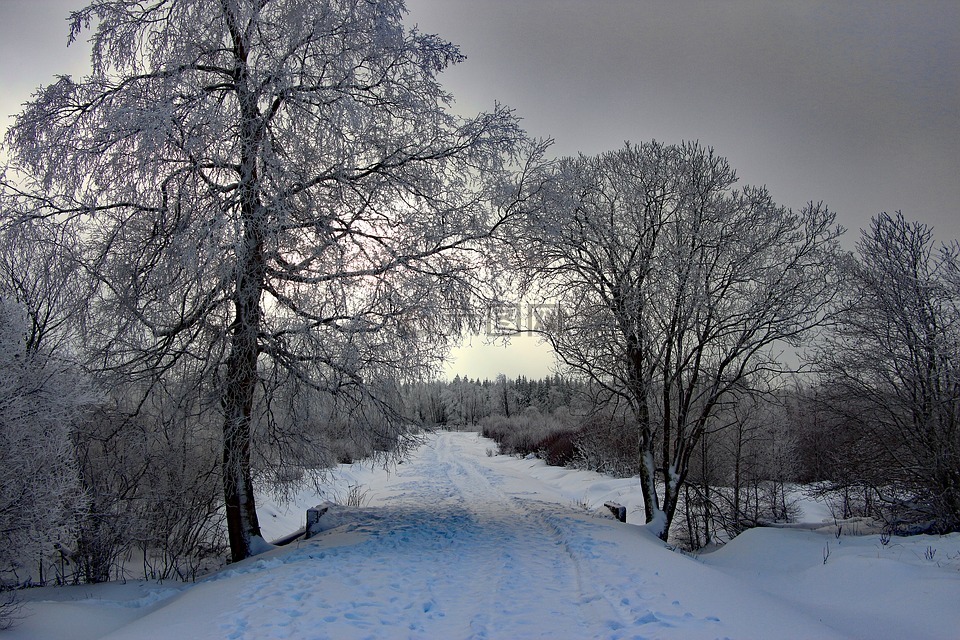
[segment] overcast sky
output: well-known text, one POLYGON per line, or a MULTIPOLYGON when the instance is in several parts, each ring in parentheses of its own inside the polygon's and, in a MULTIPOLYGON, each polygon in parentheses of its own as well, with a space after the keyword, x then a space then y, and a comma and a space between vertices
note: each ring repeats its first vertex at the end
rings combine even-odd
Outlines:
MULTIPOLYGON (((409 22, 458 44, 469 58, 442 77, 464 114, 490 109, 496 100, 515 108, 531 135, 555 138, 554 154, 598 153, 619 147, 625 142, 698 140, 729 159, 744 184, 766 184, 777 202, 797 209, 810 200, 824 201, 848 230, 848 246, 876 212, 902 210, 905 216, 934 226, 943 241, 960 237, 960 0, 769 0, 408 0, 409 22)), ((12 114, 38 84, 49 82, 55 73, 83 73, 86 51, 82 44, 66 48, 66 13, 81 0, 0 0, 0 114, 12 114)), ((461 356, 457 371, 474 376, 498 373, 540 375, 547 372, 545 358, 530 354, 532 338, 520 338, 511 349, 474 350, 461 356)))

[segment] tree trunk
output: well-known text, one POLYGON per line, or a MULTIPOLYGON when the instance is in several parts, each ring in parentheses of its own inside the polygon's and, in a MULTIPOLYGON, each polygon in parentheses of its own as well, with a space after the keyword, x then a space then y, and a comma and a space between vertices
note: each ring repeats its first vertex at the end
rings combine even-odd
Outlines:
POLYGON ((223 445, 223 475, 228 534, 232 560, 239 561, 255 553, 253 542, 261 537, 253 489, 251 459, 251 419, 258 374, 259 336, 263 322, 260 304, 265 281, 264 232, 264 213, 259 196, 259 176, 257 160, 263 129, 256 95, 251 89, 248 76, 246 30, 240 27, 237 16, 227 9, 227 19, 233 45, 235 87, 240 109, 240 154, 238 192, 241 219, 243 223, 243 237, 237 248, 234 306, 235 310, 223 397, 225 415, 223 445))
POLYGON ((733 508, 734 530, 738 535, 741 530, 742 515, 741 498, 741 475, 742 453, 743 427, 741 422, 736 425, 737 430, 734 466, 733 493, 733 508))
POLYGON ((656 483, 656 469, 653 434, 650 426, 649 409, 644 392, 637 392, 636 397, 638 402, 637 407, 638 431, 639 431, 638 446, 641 463, 640 468, 640 483, 644 501, 645 523, 649 524, 657 518, 660 511, 660 506, 656 483))
POLYGON ((642 450, 641 452, 640 483, 644 501, 645 521, 648 524, 654 521, 660 511, 659 499, 656 488, 655 479, 655 466, 652 451, 642 450))
POLYGON ((662 540, 667 541, 671 524, 674 518, 679 501, 680 491, 683 484, 676 471, 671 470, 667 470, 664 479, 664 493, 662 506, 662 510, 664 514, 664 524, 659 536, 662 540))
POLYGON ((253 247, 241 261, 241 274, 238 280, 235 304, 236 308, 230 354, 228 359, 223 402, 225 415, 223 439, 223 476, 227 526, 232 560, 238 561, 252 555, 251 540, 261 535, 255 504, 251 464, 251 417, 257 379, 258 335, 260 324, 260 294, 262 286, 262 257, 258 251, 259 247, 253 247))
POLYGON ((712 536, 711 527, 711 495, 710 488, 712 479, 709 473, 708 453, 707 438, 705 433, 701 440, 701 480, 703 488, 703 507, 704 529, 704 545, 710 545, 712 536))

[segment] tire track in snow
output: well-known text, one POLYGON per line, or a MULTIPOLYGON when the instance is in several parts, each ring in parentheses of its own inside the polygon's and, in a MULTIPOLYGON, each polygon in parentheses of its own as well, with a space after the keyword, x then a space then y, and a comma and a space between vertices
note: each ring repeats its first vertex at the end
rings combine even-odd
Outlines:
MULTIPOLYGON (((598 620, 604 620, 610 629, 621 628, 624 624, 617 610, 600 594, 591 588, 590 580, 584 578, 580 560, 557 525, 544 517, 543 505, 511 496, 496 487, 482 469, 453 445, 454 434, 442 433, 432 449, 435 467, 443 471, 444 480, 454 487, 462 499, 463 508, 471 512, 489 553, 496 549, 507 562, 499 567, 499 580, 508 604, 496 609, 516 618, 524 613, 516 607, 524 601, 520 594, 535 588, 546 589, 556 600, 555 615, 567 618, 574 616, 573 622, 586 633, 596 628, 598 620)), ((495 625, 495 631, 504 631, 495 625)))
POLYGON ((483 529, 502 531, 501 539, 492 541, 499 547, 510 550, 503 552, 510 562, 512 580, 509 586, 515 591, 528 591, 539 588, 549 590, 558 600, 557 614, 566 617, 573 611, 579 627, 585 631, 596 629, 599 621, 606 629, 615 630, 625 627, 625 621, 616 605, 594 588, 594 581, 583 571, 583 560, 574 549, 558 519, 552 517, 559 507, 509 495, 495 486, 483 469, 454 445, 455 434, 442 433, 437 440, 434 452, 437 457, 437 465, 462 497, 464 506, 473 512, 483 529))
POLYGON ((596 634, 603 628, 603 634, 594 636, 587 632, 583 637, 601 637, 613 639, 624 637, 636 638, 638 628, 652 634, 681 626, 711 626, 718 620, 712 616, 698 621, 678 600, 669 601, 671 611, 649 609, 650 600, 666 600, 666 593, 645 594, 645 577, 624 567, 611 565, 605 555, 605 543, 595 538, 595 523, 583 521, 579 513, 569 511, 557 504, 536 499, 537 492, 523 492, 524 497, 509 494, 497 488, 489 478, 497 476, 468 453, 454 448, 451 443, 460 440, 459 434, 442 433, 440 450, 450 450, 450 463, 470 470, 469 475, 490 488, 484 502, 498 506, 510 503, 512 512, 529 523, 533 539, 531 549, 544 548, 543 538, 552 538, 551 544, 564 551, 554 555, 556 564, 575 576, 577 597, 569 603, 578 613, 584 624, 584 629, 596 634))

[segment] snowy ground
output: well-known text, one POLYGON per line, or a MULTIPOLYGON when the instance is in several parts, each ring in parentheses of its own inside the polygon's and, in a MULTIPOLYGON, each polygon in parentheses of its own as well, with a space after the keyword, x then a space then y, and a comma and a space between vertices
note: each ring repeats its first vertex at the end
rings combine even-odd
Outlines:
MULTIPOLYGON (((957 638, 960 631, 960 536, 895 538, 884 544, 878 535, 837 537, 830 532, 766 529, 747 532, 716 552, 695 558, 670 551, 642 527, 617 523, 601 508, 604 500, 614 499, 628 506, 632 520, 642 516, 636 482, 546 466, 540 461, 487 455, 494 445, 474 434, 441 432, 390 472, 353 465, 339 469, 331 489, 343 497, 351 486, 362 486, 368 502, 364 508, 336 508, 323 518, 328 529, 311 540, 272 550, 191 585, 133 583, 25 591, 27 619, 0 639, 308 638, 957 638)), ((322 500, 306 494, 288 508, 265 503, 261 516, 267 537, 277 537, 303 525, 304 507, 322 500)))

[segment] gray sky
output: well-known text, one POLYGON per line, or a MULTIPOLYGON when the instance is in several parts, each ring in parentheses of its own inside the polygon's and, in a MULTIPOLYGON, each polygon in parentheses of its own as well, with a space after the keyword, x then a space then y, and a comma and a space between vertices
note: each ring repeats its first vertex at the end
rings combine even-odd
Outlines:
POLYGON ((699 140, 730 159, 745 184, 767 184, 777 202, 797 208, 809 200, 823 200, 836 211, 842 224, 855 232, 877 212, 902 209, 907 217, 934 224, 948 238, 960 238, 960 1, 785 1, 495 0, 409 0, 412 21, 461 45, 469 60, 448 72, 446 83, 466 111, 489 108, 494 98, 515 108, 531 134, 556 138, 555 154, 596 153, 619 147, 624 142, 699 140))
MULTIPOLYGON (((491 108, 495 100, 515 108, 531 135, 555 138, 554 154, 599 153, 632 142, 698 140, 729 159, 744 184, 766 184, 777 202, 797 209, 810 200, 821 200, 837 212, 839 222, 848 229, 848 246, 876 212, 903 210, 905 217, 934 225, 941 240, 960 239, 960 0, 805 0, 408 0, 409 22, 459 44, 469 59, 442 76, 464 114, 491 108)), ((38 84, 49 82, 55 73, 83 73, 86 51, 82 44, 66 48, 66 11, 83 5, 82 0, 0 0, 0 114, 12 114, 38 84)), ((456 372, 492 376, 502 369, 511 374, 543 375, 548 370, 543 356, 532 354, 533 338, 519 338, 511 348, 475 349, 461 354, 456 372)))

